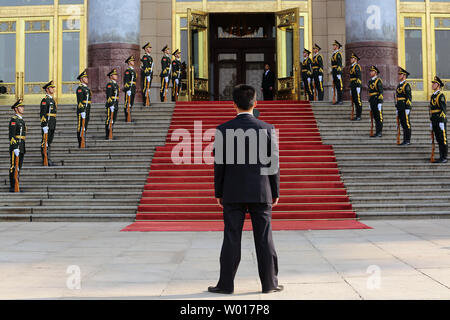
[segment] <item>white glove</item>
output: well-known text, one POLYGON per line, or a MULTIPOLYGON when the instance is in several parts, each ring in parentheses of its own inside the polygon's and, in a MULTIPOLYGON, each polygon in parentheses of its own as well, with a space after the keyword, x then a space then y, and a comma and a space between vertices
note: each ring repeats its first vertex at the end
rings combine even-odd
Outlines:
POLYGON ((318 78, 319 76, 319 81, 322 82, 323 77, 319 75, 318 78))
POLYGON ((46 127, 42 127, 43 133, 46 134, 48 133, 48 128, 49 130, 48 126, 44 126, 46 127))
POLYGON ((168 84, 169 80, 169 77, 164 77, 166 83, 167 82, 168 84))
POLYGON ((341 75, 339 74, 338 73, 337 77, 340 81, 341 78, 341 75))
POLYGON ((405 109, 406 116, 407 114, 409 116, 411 110, 409 109, 405 109))
POLYGON ((430 130, 432 130, 433 129, 433 125, 430 121, 430 130))
POLYGON ((19 157, 20 151, 18 148, 16 149, 14 149, 14 153, 16 157, 19 157))
POLYGON ((179 85, 179 79, 175 79, 176 86, 177 85, 179 85))
POLYGON ((311 80, 311 78, 307 78, 308 83, 310 84, 311 80))
POLYGON ((130 90, 126 92, 128 96, 131 96, 131 92, 132 94, 131 90, 130 90))
POLYGON ((398 116, 398 110, 396 110, 396 116, 398 116))
POLYGON ((147 78, 147 82, 150 82, 151 81, 151 77, 149 76, 145 77, 147 78))
POLYGON ((443 122, 441 122, 440 121, 439 126, 442 132, 443 130, 444 132, 445 127, 443 122))
POLYGON ((81 118, 84 119, 85 119, 86 115, 86 113, 84 112, 81 113, 81 118))
POLYGON ((361 88, 359 87, 357 87, 356 90, 359 95, 361 91, 361 88))
POLYGON ((111 106, 109 107, 111 112, 114 112, 114 108, 115 110, 114 106, 111 106))
POLYGON ((382 105, 380 102, 378 105, 378 110, 381 111, 382 109, 382 105))

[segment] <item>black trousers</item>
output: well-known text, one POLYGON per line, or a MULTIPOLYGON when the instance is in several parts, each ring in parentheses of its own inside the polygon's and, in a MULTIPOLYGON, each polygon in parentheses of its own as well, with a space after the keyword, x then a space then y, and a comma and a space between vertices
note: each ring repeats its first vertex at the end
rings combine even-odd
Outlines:
POLYGON ((129 104, 130 112, 130 121, 131 119, 131 114, 132 108, 134 104, 135 94, 136 94, 135 90, 131 90, 131 94, 130 96, 125 92, 124 112, 125 117, 125 121, 127 121, 127 110, 129 104))
MULTIPOLYGON (((15 151, 10 151, 10 168, 9 172, 10 184, 10 191, 14 191, 15 185, 15 178, 14 180, 15 172, 16 168, 15 167, 16 156, 14 152, 15 151)), ((20 169, 22 168, 24 157, 24 153, 21 152, 19 155, 19 167, 18 178, 20 178, 20 169)))
POLYGON ((273 90, 271 90, 268 88, 263 88, 263 98, 265 101, 269 101, 273 100, 274 96, 273 94, 273 90))
POLYGON ((318 101, 323 101, 324 97, 323 78, 323 74, 322 74, 318 72, 313 72, 313 76, 314 80, 315 88, 317 90, 318 94, 318 101), (319 77, 319 76, 322 77, 322 82, 319 77))
MULTIPOLYGON (((82 120, 81 113, 77 113, 77 136, 79 147, 81 147, 81 137, 82 131, 81 133, 82 125, 82 120)), ((88 125, 89 121, 90 113, 90 109, 88 110, 86 110, 85 125, 85 132, 87 132, 88 125)), ((86 140, 86 136, 85 134, 85 138, 86 140)))
POLYGON ((411 130, 410 117, 407 113, 411 110, 409 109, 400 109, 402 110, 397 110, 400 123, 401 126, 403 130, 403 141, 406 142, 410 142, 411 136, 411 130))
POLYGON ((313 101, 314 99, 314 95, 312 89, 312 78, 310 78, 311 83, 308 82, 308 76, 304 74, 303 73, 302 78, 304 86, 305 94, 307 98, 309 101, 313 101))
POLYGON ((220 258, 220 278, 217 286, 228 291, 234 291, 234 280, 241 258, 241 242, 243 226, 247 209, 250 214, 252 222, 254 239, 258 265, 258 269, 263 291, 272 289, 278 287, 278 266, 277 257, 272 237, 271 221, 272 205, 263 203, 225 203, 223 208, 224 220, 224 238, 220 258))
POLYGON ((110 107, 106 107, 106 111, 105 128, 105 134, 107 139, 109 136, 109 129, 111 121, 113 121, 112 122, 111 126, 113 127, 116 122, 117 118, 118 110, 118 105, 114 105, 114 112, 111 118, 111 113, 110 107))
MULTIPOLYGON (((54 137, 55 129, 56 128, 49 128, 48 130, 47 147, 47 156, 49 160, 49 149, 54 137)), ((41 131, 42 135, 41 144, 41 151, 42 159, 44 159, 44 134, 42 130, 41 131)))
POLYGON ((362 112, 361 92, 361 87, 353 85, 351 85, 351 94, 352 98, 355 108, 355 115, 357 118, 361 118, 362 112), (357 89, 358 89, 358 87, 360 91, 359 94, 357 89))
POLYGON ((439 146, 439 151, 441 160, 442 159, 447 159, 448 153, 447 132, 446 127, 446 123, 434 120, 432 120, 432 129, 434 133, 437 142, 439 146), (442 130, 439 123, 443 123, 444 127, 444 129, 442 130))
POLYGON ((375 124, 376 129, 376 133, 374 134, 380 134, 382 133, 383 125, 383 119, 382 108, 380 111, 378 108, 378 100, 373 100, 375 101, 369 101, 370 103, 370 107, 375 124))
POLYGON ((337 102, 343 101, 343 84, 342 75, 340 75, 341 79, 338 79, 338 72, 333 70, 332 74, 333 78, 333 81, 336 91, 337 98, 337 102))

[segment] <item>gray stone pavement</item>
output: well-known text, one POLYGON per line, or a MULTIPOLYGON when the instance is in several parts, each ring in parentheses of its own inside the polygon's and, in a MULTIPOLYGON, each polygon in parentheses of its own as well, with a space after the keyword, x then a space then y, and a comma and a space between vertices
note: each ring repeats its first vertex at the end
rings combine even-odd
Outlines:
POLYGON ((279 261, 279 282, 286 287, 282 293, 262 294, 257 272, 256 256, 251 232, 244 232, 242 247, 242 260, 235 280, 235 295, 220 295, 207 293, 207 286, 216 284, 219 270, 219 257, 222 238, 222 232, 120 232, 128 223, 65 222, 61 223, 34 222, 30 223, 6 222, 0 223, 0 299, 209 299, 243 299, 247 300, 286 299, 450 299, 450 220, 369 220, 363 222, 375 229, 368 230, 278 231, 273 233, 279 261))

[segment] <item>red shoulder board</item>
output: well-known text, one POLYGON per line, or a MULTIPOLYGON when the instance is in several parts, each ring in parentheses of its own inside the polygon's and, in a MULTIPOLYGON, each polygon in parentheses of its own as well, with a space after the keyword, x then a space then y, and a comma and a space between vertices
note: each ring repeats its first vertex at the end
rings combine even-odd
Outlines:
POLYGON ((11 125, 16 125, 16 123, 14 122, 12 122, 11 125))
POLYGON ((46 101, 43 101, 42 104, 45 105, 46 105, 46 101))
POLYGON ((77 91, 80 93, 83 91, 80 89, 77 91))

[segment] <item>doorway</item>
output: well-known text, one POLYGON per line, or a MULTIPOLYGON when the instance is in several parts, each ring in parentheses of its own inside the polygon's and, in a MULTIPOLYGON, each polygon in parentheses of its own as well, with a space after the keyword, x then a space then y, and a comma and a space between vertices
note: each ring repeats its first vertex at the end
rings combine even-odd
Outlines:
POLYGON ((275 60, 276 44, 275 15, 270 13, 227 14, 221 13, 210 14, 210 42, 211 72, 210 87, 213 88, 212 93, 212 99, 218 101, 223 101, 232 100, 232 89, 236 84, 246 83, 255 87, 257 94, 257 99, 262 101, 262 93, 260 90, 264 66, 267 62, 271 67, 272 71, 276 72, 275 60))

